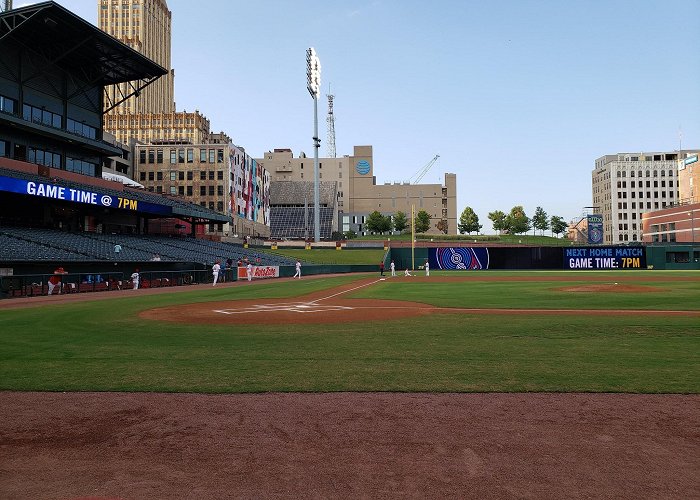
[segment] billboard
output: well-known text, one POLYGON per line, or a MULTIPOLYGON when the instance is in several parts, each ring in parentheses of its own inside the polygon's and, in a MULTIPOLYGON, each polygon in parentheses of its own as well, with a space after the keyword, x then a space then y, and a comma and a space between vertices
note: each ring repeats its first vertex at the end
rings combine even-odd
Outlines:
POLYGON ((600 214, 589 214, 587 217, 588 244, 603 244, 603 216, 600 214))
POLYGON ((482 247, 449 247, 447 248, 438 248, 430 249, 429 254, 429 260, 430 266, 434 269, 449 270, 480 270, 489 268, 489 252, 488 248, 482 247))
MULTIPOLYGON (((279 266, 251 266, 251 277, 254 279, 276 278, 280 277, 279 270, 279 266)), ((237 268, 237 278, 240 280, 247 280, 247 268, 244 266, 237 268)))
POLYGON ((629 269, 646 269, 646 253, 644 247, 625 247, 599 246, 597 247, 573 247, 564 249, 564 269, 573 270, 585 269, 600 270, 618 269, 622 270, 629 269))
POLYGON ((94 205, 100 207, 111 208, 164 215, 171 215, 173 210, 170 206, 154 204, 135 199, 122 195, 107 194, 96 191, 63 186, 50 182, 46 183, 30 181, 10 177, 0 176, 0 191, 12 192, 34 197, 58 200, 75 203, 94 205))

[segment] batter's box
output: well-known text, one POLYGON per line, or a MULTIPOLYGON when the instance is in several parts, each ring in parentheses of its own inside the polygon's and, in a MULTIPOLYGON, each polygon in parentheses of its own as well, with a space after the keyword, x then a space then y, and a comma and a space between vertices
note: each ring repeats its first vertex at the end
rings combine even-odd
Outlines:
POLYGON ((324 312, 342 310, 351 310, 354 308, 337 305, 322 305, 314 303, 301 302, 303 303, 290 303, 260 304, 239 308, 223 309, 213 310, 214 313, 227 314, 227 315, 236 314, 253 314, 277 312, 312 313, 324 312))

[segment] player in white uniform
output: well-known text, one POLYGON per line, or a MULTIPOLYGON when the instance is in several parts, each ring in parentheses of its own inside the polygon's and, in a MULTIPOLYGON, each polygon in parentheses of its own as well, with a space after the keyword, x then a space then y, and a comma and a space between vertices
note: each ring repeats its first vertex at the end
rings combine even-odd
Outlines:
POLYGON ((220 265, 218 261, 216 261, 212 267, 213 281, 213 285, 214 287, 217 283, 220 270, 220 265))

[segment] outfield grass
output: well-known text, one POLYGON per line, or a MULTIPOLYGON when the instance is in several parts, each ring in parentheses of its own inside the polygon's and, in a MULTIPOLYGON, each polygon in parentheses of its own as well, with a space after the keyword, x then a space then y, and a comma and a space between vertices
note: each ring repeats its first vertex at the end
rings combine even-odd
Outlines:
MULTIPOLYGON (((369 288, 365 288, 355 293, 356 297, 383 299, 396 297, 402 300, 425 303, 438 306, 464 308, 498 308, 517 309, 524 308, 547 309, 619 309, 700 310, 700 273, 697 281, 678 281, 668 282, 648 281, 644 278, 662 276, 645 271, 633 275, 639 279, 631 283, 626 281, 618 284, 651 287, 659 292, 609 292, 605 293, 577 292, 562 293, 561 288, 582 286, 582 282, 573 279, 581 279, 581 274, 553 273, 548 275, 560 277, 571 277, 571 281, 517 282, 499 281, 480 281, 441 283, 422 282, 418 284, 405 281, 386 281, 369 288)), ((531 276, 536 273, 506 273, 496 275, 515 277, 531 276)), ((611 280, 590 283, 614 286, 616 278, 610 275, 611 280)), ((431 276, 458 276, 453 272, 431 272, 431 276)), ((482 275, 486 279, 493 274, 489 272, 482 275)))
MULTIPOLYGON (((215 300, 290 297, 336 286, 357 278, 343 277, 257 284, 251 287, 237 287, 64 304, 35 308, 0 311, 0 390, 93 391, 258 392, 277 391, 403 391, 470 392, 497 391, 567 391, 674 393, 700 393, 700 337, 697 318, 626 316, 484 316, 465 314, 440 314, 400 320, 317 325, 194 326, 142 320, 137 317, 138 311, 168 305, 215 300)), ((355 295, 444 303, 462 307, 475 307, 474 302, 496 302, 497 307, 539 307, 556 294, 540 283, 463 283, 461 288, 449 284, 403 283, 387 281, 358 290, 355 295)), ((667 295, 700 304, 698 282, 648 283, 669 290, 658 294, 641 294, 633 299, 622 294, 607 294, 598 306, 609 308, 636 307, 657 309, 660 302, 670 306, 667 295)), ((576 302, 595 308, 595 299, 576 298, 576 302)))
POLYGON ((367 264, 378 264, 383 258, 385 253, 382 248, 376 249, 345 249, 339 251, 335 249, 311 249, 311 250, 287 248, 280 247, 277 251, 272 251, 261 249, 261 253, 270 253, 294 259, 298 259, 305 263, 318 264, 344 265, 367 264))

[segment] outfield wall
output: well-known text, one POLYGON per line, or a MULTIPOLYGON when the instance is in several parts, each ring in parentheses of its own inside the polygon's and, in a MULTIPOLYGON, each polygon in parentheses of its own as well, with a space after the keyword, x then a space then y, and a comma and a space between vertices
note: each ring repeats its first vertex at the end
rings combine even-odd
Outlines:
POLYGON ((388 260, 394 260, 397 269, 422 269, 427 259, 432 270, 545 270, 622 270, 657 269, 700 270, 700 246, 682 245, 650 246, 575 246, 564 247, 502 246, 459 246, 417 247, 413 250, 409 247, 391 248, 388 260))

